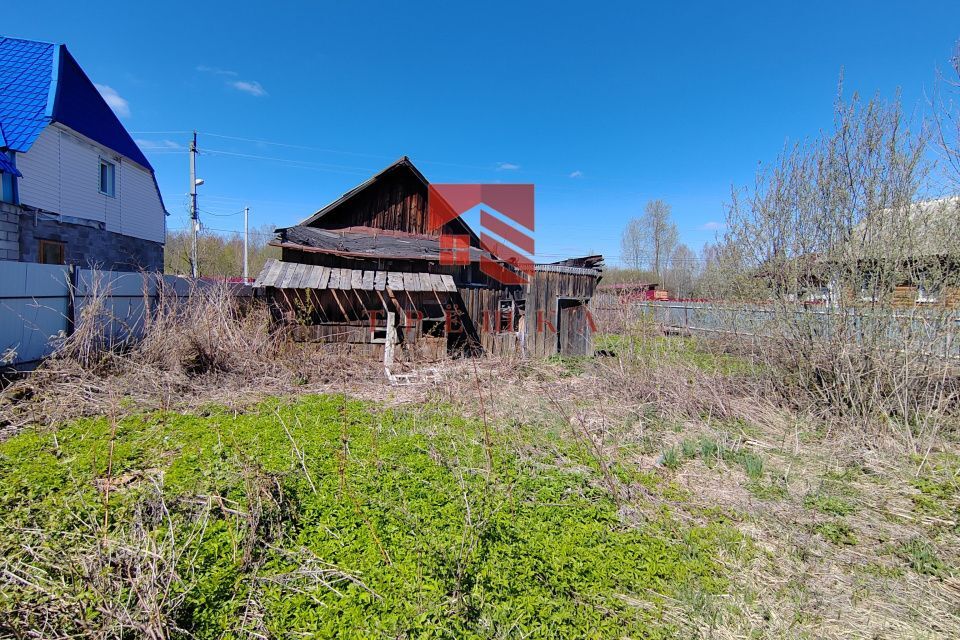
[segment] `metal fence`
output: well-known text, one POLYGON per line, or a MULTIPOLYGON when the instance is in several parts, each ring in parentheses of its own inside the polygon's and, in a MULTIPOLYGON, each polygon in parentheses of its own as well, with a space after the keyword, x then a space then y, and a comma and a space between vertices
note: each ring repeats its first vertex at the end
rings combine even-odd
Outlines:
POLYGON ((95 298, 102 307, 99 317, 106 323, 101 330, 109 340, 124 340, 141 334, 147 317, 160 295, 186 297, 195 285, 210 286, 214 283, 176 276, 151 273, 96 271, 72 266, 0 261, 0 368, 30 369, 54 351, 60 341, 72 333, 89 305, 95 298))
POLYGON ((783 337, 785 330, 798 338, 830 339, 838 335, 855 340, 882 338, 887 345, 899 345, 933 355, 960 359, 960 341, 954 339, 960 329, 960 316, 955 312, 934 311, 920 307, 899 311, 884 310, 840 309, 825 307, 798 307, 790 310, 758 305, 742 305, 711 302, 633 302, 632 314, 646 315, 664 329, 693 334, 722 334, 756 338, 783 337), (779 323, 775 332, 773 322, 779 323))

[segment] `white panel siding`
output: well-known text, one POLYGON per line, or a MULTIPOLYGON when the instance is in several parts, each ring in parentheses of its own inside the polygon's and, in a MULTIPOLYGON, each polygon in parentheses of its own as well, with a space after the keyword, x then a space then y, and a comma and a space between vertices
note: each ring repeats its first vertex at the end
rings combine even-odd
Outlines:
POLYGON ((20 201, 24 204, 55 212, 60 211, 60 187, 59 130, 47 126, 26 153, 18 153, 16 157, 17 166, 23 175, 19 180, 19 189, 20 201))
POLYGON ((127 235, 161 242, 165 241, 165 212, 161 204, 153 178, 150 173, 131 162, 125 162, 118 170, 117 192, 121 197, 123 203, 121 232, 127 235))
MULTIPOLYGON (((65 132, 61 132, 60 145, 61 207, 59 213, 81 218, 105 222, 106 199, 114 199, 99 193, 99 154, 92 146, 65 132)), ((107 226, 109 231, 119 231, 119 229, 107 226)))
POLYGON ((58 124, 52 124, 44 130, 29 151, 17 156, 17 165, 23 175, 19 182, 20 199, 23 204, 66 215, 103 222, 107 230, 162 243, 165 239, 165 214, 151 174, 137 164, 58 124), (100 157, 116 164, 114 198, 99 192, 99 169, 100 157))

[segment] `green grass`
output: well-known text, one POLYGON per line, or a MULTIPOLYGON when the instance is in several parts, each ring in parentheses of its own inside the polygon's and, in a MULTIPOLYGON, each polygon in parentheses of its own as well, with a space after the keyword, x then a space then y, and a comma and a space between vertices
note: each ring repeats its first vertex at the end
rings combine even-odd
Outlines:
POLYGON ((921 538, 915 537, 901 543, 895 550, 895 554, 903 560, 918 574, 939 577, 945 577, 953 573, 947 565, 940 558, 932 544, 921 538))
POLYGON ((804 498, 804 506, 810 509, 816 510, 828 515, 841 516, 850 515, 856 511, 856 507, 851 503, 843 498, 819 492, 807 494, 804 498))
POLYGON ((712 468, 720 462, 741 467, 747 477, 746 487, 755 497, 765 500, 776 500, 785 498, 788 494, 785 484, 765 470, 763 459, 758 455, 741 447, 730 447, 712 438, 701 437, 693 439, 686 439, 677 445, 663 451, 660 461, 663 466, 671 470, 677 470, 686 460, 700 458, 707 466, 712 468))
POLYGON ((851 526, 840 520, 825 522, 815 525, 814 530, 830 542, 838 546, 843 545, 854 546, 858 544, 858 540, 851 526))
MULTIPOLYGON (((171 557, 179 575, 162 610, 167 624, 195 638, 239 637, 255 617, 271 636, 472 638, 529 637, 665 637, 677 632, 662 620, 662 595, 723 593, 729 586, 717 556, 740 545, 740 537, 725 522, 693 527, 671 517, 668 508, 639 524, 626 524, 594 468, 559 466, 552 457, 531 455, 530 450, 557 451, 574 445, 549 446, 550 436, 521 425, 506 435, 494 432, 488 453, 482 426, 438 405, 414 414, 330 396, 315 396, 289 403, 270 401, 242 415, 213 408, 204 416, 155 413, 120 421, 112 438, 108 419, 81 420, 53 432, 29 431, 0 444, 0 555, 10 567, 26 567, 63 601, 78 604, 60 619, 64 633, 107 624, 100 605, 136 602, 121 561, 95 568, 119 587, 100 593, 72 567, 107 546, 117 555, 141 535, 159 549, 173 539, 183 552, 171 557), (303 567, 334 569, 352 577, 327 588, 309 577, 303 567), (109 466, 116 481, 107 500, 103 487, 109 466), (493 476, 484 473, 490 454, 493 476)), ((0 620, 22 631, 51 611, 51 599, 23 583, 0 581, 0 620)))
POLYGON ((960 469, 960 460, 955 456, 947 454, 933 455, 924 474, 911 480, 912 487, 920 492, 911 496, 914 509, 918 514, 951 520, 955 520, 955 514, 960 508, 960 475, 957 470, 960 469))
POLYGON ((717 354, 703 348, 700 342, 695 339, 676 336, 635 336, 616 334, 601 334, 594 337, 594 346, 596 350, 604 349, 622 356, 630 355, 640 360, 648 360, 653 364, 684 364, 692 366, 708 373, 724 375, 740 375, 753 372, 754 368, 747 360, 727 354, 717 354))

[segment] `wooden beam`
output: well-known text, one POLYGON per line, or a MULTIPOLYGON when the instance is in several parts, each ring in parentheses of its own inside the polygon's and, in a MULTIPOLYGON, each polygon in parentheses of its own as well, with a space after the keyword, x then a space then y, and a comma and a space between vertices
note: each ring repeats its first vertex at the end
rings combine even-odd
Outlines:
POLYGON ((337 289, 329 289, 340 310, 344 319, 346 320, 350 320, 350 317, 346 310, 341 302, 337 293, 337 289))

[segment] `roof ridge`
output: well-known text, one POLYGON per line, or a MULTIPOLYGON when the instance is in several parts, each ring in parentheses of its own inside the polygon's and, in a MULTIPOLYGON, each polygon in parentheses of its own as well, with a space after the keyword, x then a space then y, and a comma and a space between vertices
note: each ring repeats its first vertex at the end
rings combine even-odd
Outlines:
POLYGON ((0 36, 0 41, 7 40, 14 40, 22 42, 26 42, 44 44, 53 46, 57 46, 61 43, 59 43, 43 40, 16 37, 14 36, 0 36))

